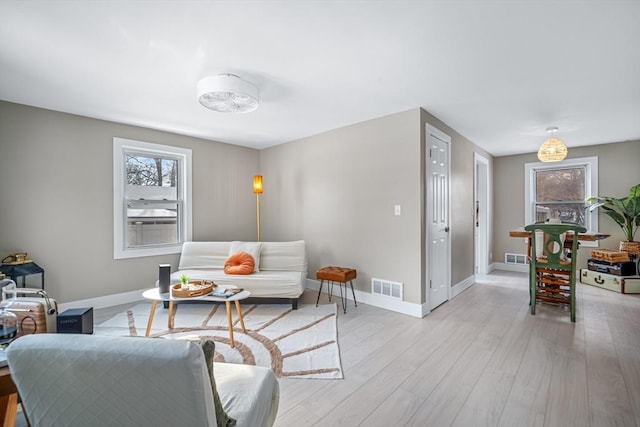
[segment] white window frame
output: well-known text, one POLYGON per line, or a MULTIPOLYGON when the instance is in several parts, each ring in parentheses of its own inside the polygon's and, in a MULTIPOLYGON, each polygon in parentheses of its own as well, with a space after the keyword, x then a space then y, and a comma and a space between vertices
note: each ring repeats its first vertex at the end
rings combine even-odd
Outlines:
POLYGON ((192 150, 183 148, 113 137, 113 193, 114 201, 113 205, 114 213, 114 259, 122 259, 151 256, 180 253, 183 242, 192 240, 192 150), (126 181, 125 152, 130 150, 151 154, 170 156, 178 158, 179 187, 178 196, 181 202, 182 210, 180 214, 182 218, 178 222, 180 229, 178 230, 179 242, 173 244, 159 245, 148 247, 127 248, 125 244, 125 229, 127 222, 126 216, 127 212, 125 199, 126 195, 125 191, 126 181))
MULTIPOLYGON (((535 172, 541 170, 558 169, 575 166, 583 166, 586 168, 585 181, 585 200, 598 194, 598 157, 589 157, 569 159, 557 162, 537 162, 525 164, 525 224, 530 224, 535 222, 535 172)), ((596 210, 592 212, 586 212, 585 217, 586 225, 589 232, 598 232, 598 212, 596 210)), ((591 242, 587 241, 581 241, 580 244, 586 247, 598 247, 598 241, 591 242)))

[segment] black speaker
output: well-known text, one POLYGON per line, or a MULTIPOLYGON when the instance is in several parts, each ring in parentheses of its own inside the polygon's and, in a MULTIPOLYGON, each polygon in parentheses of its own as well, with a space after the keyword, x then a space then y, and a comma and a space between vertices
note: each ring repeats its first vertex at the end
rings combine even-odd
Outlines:
POLYGON ((171 264, 159 264, 159 279, 158 283, 159 289, 159 293, 170 293, 170 274, 171 264))
POLYGON ((69 309, 57 315, 57 333, 62 333, 93 334, 93 307, 88 308, 83 308, 69 309))

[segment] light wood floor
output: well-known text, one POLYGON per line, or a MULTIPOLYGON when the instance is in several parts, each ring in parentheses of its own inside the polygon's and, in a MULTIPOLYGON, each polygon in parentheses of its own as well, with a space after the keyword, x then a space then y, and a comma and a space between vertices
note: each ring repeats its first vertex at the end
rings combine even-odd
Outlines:
MULTIPOLYGON (((623 295, 579 283, 576 324, 571 324, 568 311, 553 305, 539 305, 535 316, 529 315, 527 274, 496 272, 479 280, 476 284, 422 319, 414 318, 361 304, 356 308, 349 302, 347 314, 339 313, 338 332, 345 380, 316 380, 282 379, 280 406, 276 426, 550 426, 640 426, 640 295, 623 295)), ((315 303, 313 294, 304 297, 315 303)))
MULTIPOLYGON (((474 285, 424 318, 420 319, 361 304, 356 309, 349 300, 346 316, 339 309, 338 332, 345 380, 280 379, 281 398, 276 427, 307 426, 577 426, 583 427, 640 426, 640 295, 623 295, 579 283, 576 324, 570 323, 568 311, 552 305, 539 305, 535 317, 529 314, 526 274, 497 271, 482 278, 474 285)), ((97 310, 94 315, 96 325, 122 311, 126 306, 97 310)), ((315 304, 315 292, 306 291, 303 303, 315 304)))

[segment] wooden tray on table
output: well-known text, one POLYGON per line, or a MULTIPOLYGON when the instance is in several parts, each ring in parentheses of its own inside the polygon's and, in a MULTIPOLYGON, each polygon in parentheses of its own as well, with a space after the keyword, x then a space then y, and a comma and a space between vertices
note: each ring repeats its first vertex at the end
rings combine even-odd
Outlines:
POLYGON ((171 292, 173 297, 186 298, 194 297, 198 297, 206 295, 212 292, 215 287, 214 281, 204 280, 189 280, 186 288, 183 288, 181 283, 175 284, 171 286, 171 292))

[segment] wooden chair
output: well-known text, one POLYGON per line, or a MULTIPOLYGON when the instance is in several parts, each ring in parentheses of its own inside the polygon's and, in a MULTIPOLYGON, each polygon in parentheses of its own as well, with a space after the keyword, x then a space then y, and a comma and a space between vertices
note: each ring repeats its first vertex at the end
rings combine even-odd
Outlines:
POLYGON ((586 228, 578 224, 570 223, 536 223, 525 226, 525 230, 531 232, 530 275, 530 298, 531 314, 535 316, 536 302, 540 301, 559 304, 566 304, 570 305, 571 321, 575 323, 576 301, 576 268, 578 244, 578 238, 573 238, 570 248, 571 252, 571 258, 564 257, 564 234, 570 232, 576 234, 586 232, 586 228), (540 251, 536 243, 536 232, 543 233, 543 246, 540 251))

